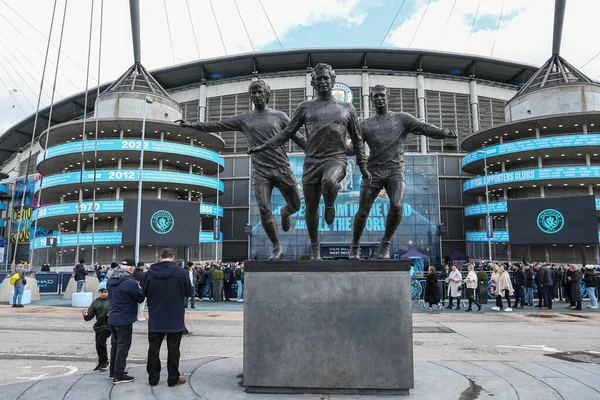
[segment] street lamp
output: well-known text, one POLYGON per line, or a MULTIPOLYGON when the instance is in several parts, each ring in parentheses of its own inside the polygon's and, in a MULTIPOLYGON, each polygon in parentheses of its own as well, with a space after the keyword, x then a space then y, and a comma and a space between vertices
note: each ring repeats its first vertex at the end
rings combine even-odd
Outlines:
POLYGON ((140 160, 138 186, 137 211, 136 220, 136 230, 135 253, 135 263, 139 262, 140 246, 141 215, 142 197, 143 172, 144 162, 145 133, 146 119, 147 109, 147 105, 153 103, 153 101, 150 97, 146 96, 144 102, 143 114, 142 129, 141 139, 140 160))
POLYGON ((492 261, 491 243, 491 239, 493 236, 492 221, 490 216, 489 193, 487 174, 487 151, 478 151, 477 154, 483 155, 484 159, 484 170, 486 198, 486 234, 488 245, 488 259, 491 264, 492 261))

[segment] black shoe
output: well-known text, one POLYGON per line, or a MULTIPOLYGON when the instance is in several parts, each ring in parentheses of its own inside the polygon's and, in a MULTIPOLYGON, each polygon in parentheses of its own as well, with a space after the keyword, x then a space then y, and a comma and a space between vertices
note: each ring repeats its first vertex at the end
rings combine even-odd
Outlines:
POLYGON ((109 369, 109 362, 105 362, 100 364, 99 365, 99 370, 101 371, 105 371, 109 369))
POLYGON ((99 363, 93 370, 94 372, 99 371, 100 371, 101 366, 99 363))
POLYGON ((24 308, 24 305, 20 304, 18 304, 17 307, 20 308, 24 308))
POLYGON ((451 309, 454 307, 450 305, 451 306, 444 307, 447 309, 451 309))
POLYGON ((478 305, 478 311, 481 311, 481 307, 482 309, 481 305, 478 305))
POLYGON ((524 309, 524 306, 519 306, 518 309, 524 309))
POLYGON ((473 310, 470 308, 463 311, 467 312, 471 312, 473 310))
POLYGON ((109 373, 108 379, 111 380, 115 379, 114 378, 114 374, 113 373, 109 373))
POLYGON ((184 308, 188 308, 187 304, 186 306, 185 304, 184 308))
POLYGON ((13 303, 12 308, 18 308, 18 305, 14 304, 13 303))
POLYGON ((191 308, 194 309, 195 309, 195 305, 192 305, 191 308))
POLYGON ((133 382, 134 379, 135 378, 126 374, 121 378, 114 378, 112 383, 116 385, 117 384, 124 383, 128 383, 133 382))
POLYGON ((454 309, 456 310, 460 310, 460 307, 458 306, 454 309))

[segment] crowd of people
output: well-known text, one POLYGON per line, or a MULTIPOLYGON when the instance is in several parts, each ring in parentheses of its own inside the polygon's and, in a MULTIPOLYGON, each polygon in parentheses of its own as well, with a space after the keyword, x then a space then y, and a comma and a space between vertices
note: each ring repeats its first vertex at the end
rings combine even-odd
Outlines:
POLYGON ((510 312, 515 308, 522 309, 526 306, 534 307, 534 285, 537 289, 538 302, 535 306, 542 310, 553 310, 553 301, 564 301, 570 304, 566 307, 572 310, 582 310, 582 284, 591 303, 586 307, 593 309, 598 309, 598 291, 600 287, 598 280, 600 275, 594 265, 586 265, 582 269, 573 264, 561 265, 557 266, 551 263, 539 262, 537 263, 522 263, 489 264, 479 265, 472 263, 463 265, 461 269, 467 271, 465 278, 456 264, 445 265, 439 275, 434 267, 430 267, 427 275, 424 299, 429 305, 430 312, 436 304, 440 310, 448 296, 448 309, 452 309, 454 300, 457 302, 456 310, 460 310, 461 299, 465 294, 468 301, 468 307, 465 311, 470 312, 474 303, 481 311, 481 304, 477 301, 476 290, 481 279, 477 276, 476 269, 484 271, 486 276, 485 282, 487 286, 487 276, 490 272, 491 288, 490 292, 494 295, 496 303, 491 309, 495 311, 503 311, 510 312), (511 296, 515 302, 511 305, 511 296), (439 283, 440 279, 442 281, 441 290, 439 283), (503 307, 505 300, 507 307, 503 307))

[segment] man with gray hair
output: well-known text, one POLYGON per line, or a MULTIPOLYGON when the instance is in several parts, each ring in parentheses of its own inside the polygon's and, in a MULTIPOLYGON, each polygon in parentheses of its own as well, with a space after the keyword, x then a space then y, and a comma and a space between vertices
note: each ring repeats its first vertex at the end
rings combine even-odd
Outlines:
POLYGON ((421 121, 408 113, 400 112, 391 112, 388 107, 389 97, 389 90, 384 85, 377 85, 372 88, 370 95, 371 100, 376 112, 374 116, 361 121, 360 128, 364 141, 368 144, 370 152, 367 162, 367 168, 372 174, 372 180, 362 180, 360 189, 359 208, 354 218, 353 225, 353 236, 349 255, 349 259, 358 259, 360 255, 360 239, 364 230, 370 210, 380 191, 385 188, 390 202, 390 206, 385 225, 385 231, 380 244, 379 258, 389 259, 391 254, 391 238, 400 224, 403 212, 403 200, 405 189, 404 144, 409 133, 425 136, 436 139, 456 139, 457 135, 453 130, 439 128, 431 124, 421 121))
MULTIPOLYGON (((273 188, 278 188, 287 204, 281 208, 281 223, 283 231, 289 231, 291 223, 290 217, 300 209, 300 200, 297 181, 291 169, 286 151, 282 146, 283 140, 279 145, 271 148, 266 152, 252 155, 252 181, 260 215, 262 227, 273 245, 273 251, 269 259, 284 259, 285 251, 280 243, 277 227, 277 223, 272 213, 271 196, 273 188)), ((284 128, 289 122, 289 118, 285 113, 269 108, 270 88, 268 84, 260 79, 251 83, 249 87, 249 95, 254 106, 253 110, 219 121, 190 123, 184 120, 175 121, 183 127, 188 127, 207 132, 238 131, 243 132, 250 147, 262 145, 284 128)), ((306 139, 297 133, 290 137, 302 150, 306 149, 306 139)))
POLYGON ((168 386, 171 387, 183 384, 187 381, 180 377, 179 369, 180 347, 183 332, 186 330, 184 322, 184 303, 187 297, 194 297, 194 288, 191 283, 187 270, 180 268, 174 261, 174 253, 172 249, 164 249, 161 254, 159 262, 152 265, 145 274, 143 293, 147 298, 149 318, 148 327, 148 339, 149 345, 147 363, 148 380, 151 386, 156 386, 160 379, 161 363, 159 355, 162 342, 166 335, 168 355, 167 354, 168 386))

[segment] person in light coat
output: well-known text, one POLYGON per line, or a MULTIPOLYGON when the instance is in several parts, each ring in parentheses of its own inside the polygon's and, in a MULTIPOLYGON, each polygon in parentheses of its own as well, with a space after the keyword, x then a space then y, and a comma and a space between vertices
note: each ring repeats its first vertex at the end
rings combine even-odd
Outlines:
POLYGON ((514 294, 514 290, 511 281, 509 273, 504 270, 505 267, 499 266, 497 271, 498 275, 496 279, 496 306, 491 308, 492 310, 499 311, 503 309, 502 295, 507 299, 508 307, 504 311, 508 312, 512 312, 510 296, 514 294))
POLYGON ((448 282, 448 286, 449 304, 446 308, 451 310, 453 306, 453 299, 456 298, 457 300, 457 305, 456 310, 460 310, 461 285, 462 281, 462 277, 460 273, 457 269, 456 265, 452 265, 450 274, 446 280, 448 282))
POLYGON ((464 311, 467 312, 472 311, 472 306, 473 302, 478 308, 479 312, 481 309, 481 305, 475 298, 475 291, 477 288, 478 282, 478 278, 476 273, 475 273, 473 265, 469 265, 468 272, 467 276, 465 280, 467 291, 467 295, 469 302, 468 309, 464 311))

